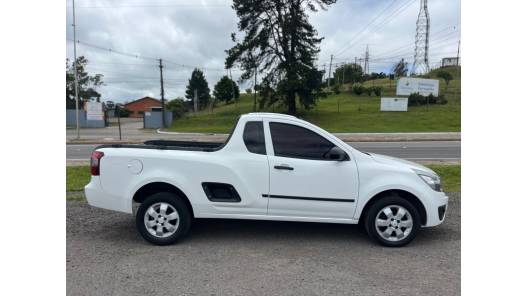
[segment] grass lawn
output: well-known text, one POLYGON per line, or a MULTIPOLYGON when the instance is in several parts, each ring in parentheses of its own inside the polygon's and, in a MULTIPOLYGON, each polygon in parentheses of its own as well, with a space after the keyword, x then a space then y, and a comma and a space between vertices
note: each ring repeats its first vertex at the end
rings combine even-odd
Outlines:
POLYGON ((461 165, 428 165, 426 166, 435 171, 441 178, 444 192, 461 192, 461 165))
POLYGON ((84 186, 88 184, 90 180, 91 175, 89 166, 66 166, 66 192, 76 191, 80 191, 84 190, 84 186))
MULTIPOLYGON (((456 68, 450 69, 454 77, 447 88, 444 81, 440 79, 440 93, 445 94, 449 102, 445 105, 440 105, 409 107, 408 112, 380 112, 380 97, 363 95, 357 96, 349 92, 350 85, 345 85, 343 91, 337 95, 333 94, 319 100, 313 109, 307 110, 299 108, 298 116, 331 132, 419 132, 460 131, 461 127, 461 81, 456 68)), ((174 121, 172 127, 168 130, 182 132, 229 133, 239 115, 253 111, 253 95, 241 94, 239 102, 226 105, 221 104, 212 111, 207 110, 185 115, 184 117, 174 121)), ((395 92, 395 82, 388 79, 379 79, 365 82, 364 86, 381 85, 384 90, 383 96, 393 96, 395 92)), ((261 109, 260 112, 284 112, 284 106, 274 106, 261 109)), ((434 71, 431 76, 435 76, 434 71)))
MULTIPOLYGON (((444 191, 449 192, 460 192, 461 188, 461 165, 429 165, 427 166, 439 174, 442 180, 444 191)), ((67 175, 66 190, 68 192, 83 190, 84 186, 90 182, 90 171, 89 166, 66 166, 67 175)), ((67 200, 80 200, 84 199, 82 195, 75 193, 67 195, 67 200)))

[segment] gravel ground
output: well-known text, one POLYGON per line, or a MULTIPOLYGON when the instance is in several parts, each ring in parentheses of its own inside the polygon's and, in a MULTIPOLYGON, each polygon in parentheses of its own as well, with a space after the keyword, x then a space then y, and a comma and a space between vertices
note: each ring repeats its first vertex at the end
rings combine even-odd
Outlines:
POLYGON ((67 295, 304 295, 460 295, 461 211, 460 193, 452 193, 445 223, 437 228, 423 229, 411 244, 403 248, 384 248, 372 243, 358 226, 331 224, 228 220, 197 220, 186 239, 175 245, 163 247, 154 246, 145 242, 136 231, 132 216, 94 208, 83 202, 67 201, 67 295))

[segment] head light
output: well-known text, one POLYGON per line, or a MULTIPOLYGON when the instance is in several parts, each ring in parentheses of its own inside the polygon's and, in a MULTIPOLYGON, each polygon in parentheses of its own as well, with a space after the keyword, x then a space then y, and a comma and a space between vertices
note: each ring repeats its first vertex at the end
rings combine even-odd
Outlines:
POLYGON ((419 177, 434 190, 437 191, 442 191, 441 185, 441 181, 439 177, 437 176, 433 176, 421 174, 418 174, 419 177))

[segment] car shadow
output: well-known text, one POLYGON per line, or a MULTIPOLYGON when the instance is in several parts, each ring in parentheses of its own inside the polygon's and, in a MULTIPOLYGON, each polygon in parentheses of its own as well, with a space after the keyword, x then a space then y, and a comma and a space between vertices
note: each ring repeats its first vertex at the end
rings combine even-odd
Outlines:
POLYGON ((245 220, 231 219, 196 219, 190 231, 192 236, 196 236, 209 237, 207 236, 224 237, 230 239, 241 237, 250 238, 254 238, 270 236, 293 238, 314 238, 318 237, 335 239, 348 238, 351 236, 364 236, 365 234, 361 227, 357 225, 326 223, 295 222, 277 221, 245 220))
MULTIPOLYGON (((288 243, 292 242, 305 243, 352 243, 362 245, 373 245, 362 225, 328 223, 294 222, 228 219, 195 219, 187 236, 177 244, 183 244, 217 243, 228 244, 238 240, 244 240, 255 243, 288 243)), ((119 215, 111 228, 106 228, 99 237, 106 241, 113 241, 118 240, 122 242, 147 244, 135 229, 135 222, 127 215, 119 215)), ((446 228, 441 226, 432 228, 424 228, 420 230, 413 244, 425 245, 432 244, 439 240, 456 240, 456 235, 446 228)))

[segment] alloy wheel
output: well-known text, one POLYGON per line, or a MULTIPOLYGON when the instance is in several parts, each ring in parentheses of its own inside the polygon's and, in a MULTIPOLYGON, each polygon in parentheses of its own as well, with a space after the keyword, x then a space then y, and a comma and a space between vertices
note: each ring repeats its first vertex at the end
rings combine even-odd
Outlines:
POLYGON ((168 237, 175 233, 178 229, 180 220, 179 215, 177 211, 173 206, 168 203, 164 202, 158 202, 150 206, 145 213, 144 218, 144 223, 147 230, 150 234, 156 237, 163 238, 168 237))
POLYGON ((396 242, 400 241, 408 237, 412 230, 413 224, 413 220, 411 215, 409 211, 405 208, 399 205, 389 205, 380 210, 376 216, 375 223, 375 227, 378 234, 384 239, 389 241, 396 242))

